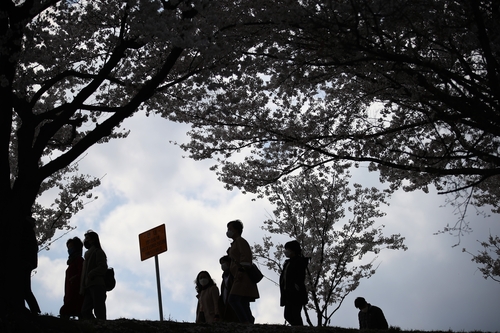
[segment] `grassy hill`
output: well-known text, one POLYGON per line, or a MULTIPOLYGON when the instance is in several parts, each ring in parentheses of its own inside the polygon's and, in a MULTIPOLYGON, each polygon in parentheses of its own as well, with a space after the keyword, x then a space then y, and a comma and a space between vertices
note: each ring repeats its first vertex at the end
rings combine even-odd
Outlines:
MULTIPOLYGON (((262 333, 266 332, 287 333, 349 333, 360 332, 355 329, 347 329, 336 327, 293 327, 281 325, 268 325, 262 324, 252 325, 248 325, 229 323, 218 323, 210 325, 168 321, 146 321, 127 319, 121 319, 104 321, 98 320, 88 321, 66 320, 51 316, 45 316, 18 318, 0 319, 0 333, 133 333, 137 332, 144 333, 158 333, 162 332, 175 333, 262 333)), ((388 331, 394 333, 403 333, 398 329, 392 329, 388 331)), ((377 331, 369 331, 375 333, 377 331)), ((411 331, 415 333, 419 331, 411 331)))

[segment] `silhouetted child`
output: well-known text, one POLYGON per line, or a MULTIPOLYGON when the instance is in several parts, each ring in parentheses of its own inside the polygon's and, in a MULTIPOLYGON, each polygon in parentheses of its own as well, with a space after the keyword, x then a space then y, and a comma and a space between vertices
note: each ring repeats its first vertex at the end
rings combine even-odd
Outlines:
POLYGON ((219 261, 223 272, 221 286, 219 302, 219 308, 221 312, 221 320, 228 322, 239 322, 239 320, 235 313, 229 304, 228 298, 232 287, 234 278, 230 271, 231 258, 228 255, 221 257, 219 261))

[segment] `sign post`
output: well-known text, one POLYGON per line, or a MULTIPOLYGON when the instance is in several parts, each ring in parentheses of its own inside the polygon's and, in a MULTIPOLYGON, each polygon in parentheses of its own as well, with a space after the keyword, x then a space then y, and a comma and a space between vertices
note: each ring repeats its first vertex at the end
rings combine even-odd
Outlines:
POLYGON ((163 313, 161 295, 160 277, 159 270, 158 254, 162 253, 167 251, 167 245, 165 228, 165 224, 164 224, 139 234, 139 242, 141 258, 141 262, 154 256, 155 258, 155 263, 157 284, 158 298, 160 321, 163 321, 163 313))

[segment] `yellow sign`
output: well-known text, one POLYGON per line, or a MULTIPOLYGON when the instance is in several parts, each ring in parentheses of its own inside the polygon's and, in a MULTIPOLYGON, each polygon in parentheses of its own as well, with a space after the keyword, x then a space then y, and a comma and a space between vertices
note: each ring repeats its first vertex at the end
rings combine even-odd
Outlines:
POLYGON ((166 237, 165 224, 164 224, 139 234, 139 244, 140 248, 141 260, 142 261, 159 254, 167 251, 167 244, 166 237))

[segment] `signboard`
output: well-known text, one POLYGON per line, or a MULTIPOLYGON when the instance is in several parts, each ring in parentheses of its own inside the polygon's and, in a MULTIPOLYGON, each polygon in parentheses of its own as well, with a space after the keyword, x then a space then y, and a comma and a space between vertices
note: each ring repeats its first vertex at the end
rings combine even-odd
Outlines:
POLYGON ((139 234, 139 242, 141 258, 141 262, 149 258, 157 255, 163 252, 167 251, 167 244, 166 237, 165 224, 164 224, 139 234))

